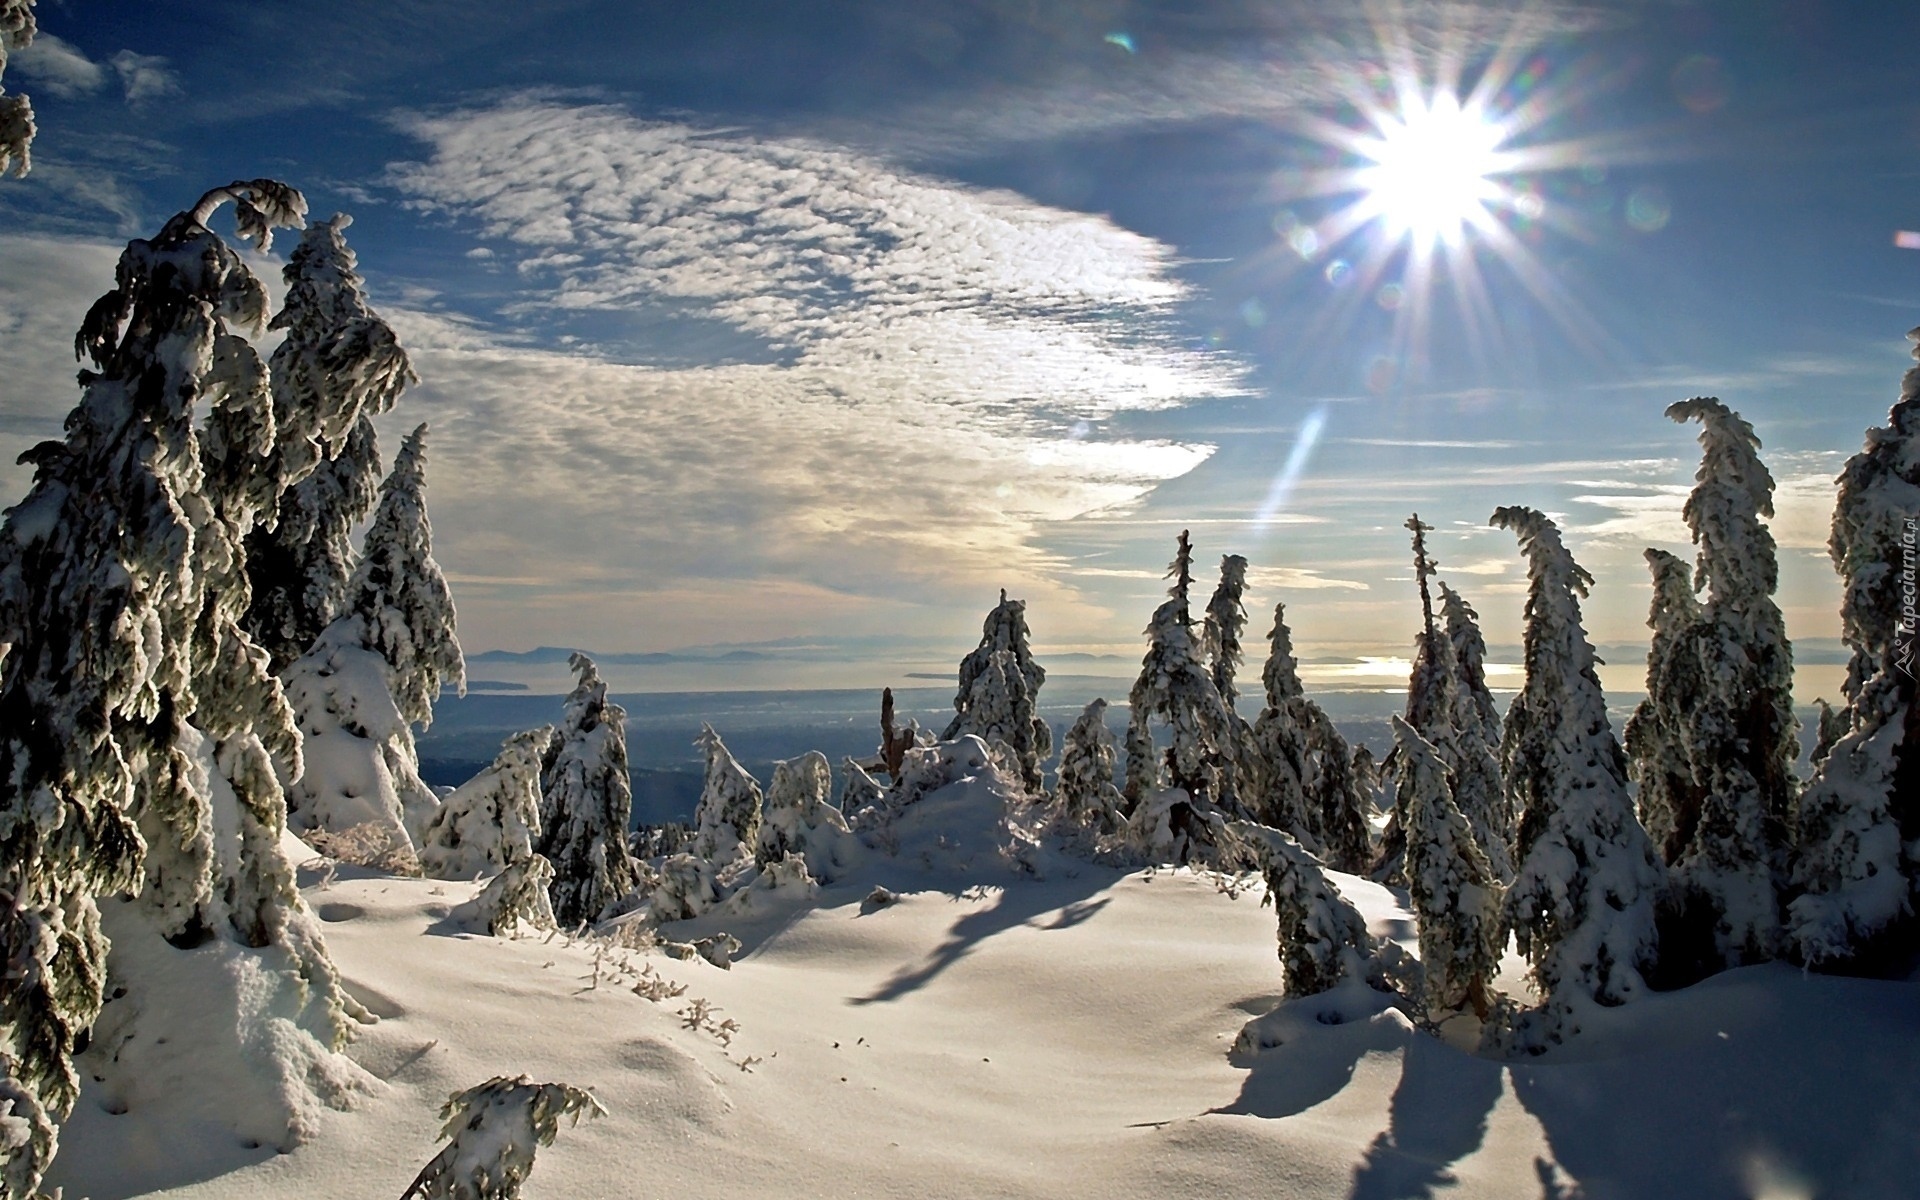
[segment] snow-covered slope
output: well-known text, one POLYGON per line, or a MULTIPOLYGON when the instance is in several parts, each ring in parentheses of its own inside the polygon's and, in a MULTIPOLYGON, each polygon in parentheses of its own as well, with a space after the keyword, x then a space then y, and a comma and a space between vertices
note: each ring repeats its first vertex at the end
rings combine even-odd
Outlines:
MULTIPOLYGON (((206 1197, 398 1196, 433 1151, 447 1094, 502 1074, 588 1087, 611 1115, 561 1132, 527 1183, 528 1197, 1266 1197, 1670 1197, 1911 1196, 1920 1173, 1920 985, 1809 977, 1783 967, 1749 968, 1617 1011, 1573 1045, 1520 1065, 1477 1060, 1413 1030, 1396 1014, 1308 1031, 1249 1060, 1229 1058, 1236 1033, 1278 999, 1273 916, 1253 889, 1230 897, 1204 875, 1128 872, 1042 855, 1040 879, 1013 870, 989 847, 999 802, 977 778, 926 797, 924 815, 955 826, 951 854, 919 854, 925 831, 903 819, 900 855, 877 854, 808 903, 772 893, 773 908, 669 929, 690 936, 719 923, 746 942, 732 968, 560 938, 501 940, 459 933, 445 917, 476 885, 361 874, 308 889, 355 996, 381 1016, 350 1052, 384 1086, 358 1093, 354 1111, 321 1113, 311 1142, 283 1155, 206 1124, 206 1106, 141 1105, 114 1116, 88 1091, 68 1126, 50 1183, 98 1200, 148 1194, 206 1197), (687 989, 654 1001, 633 990, 641 972, 687 989), (868 899, 877 884, 899 894, 892 904, 868 899)), ((1378 932, 1412 943, 1411 915, 1381 887, 1336 875, 1378 932)))

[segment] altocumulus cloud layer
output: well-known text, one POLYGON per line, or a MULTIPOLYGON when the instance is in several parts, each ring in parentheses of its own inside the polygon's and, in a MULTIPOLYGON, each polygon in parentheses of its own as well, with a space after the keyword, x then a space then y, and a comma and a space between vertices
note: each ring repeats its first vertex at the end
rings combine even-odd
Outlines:
POLYGON ((478 642, 512 642, 511 608, 576 608, 574 636, 606 645, 769 635, 812 627, 828 611, 924 629, 927 603, 972 614, 985 590, 1005 584, 1059 604, 1052 626, 1104 617, 1061 581, 1064 565, 1038 548, 1040 525, 1123 506, 1202 461, 1208 446, 1103 439, 1101 418, 1123 408, 1168 406, 1241 386, 1226 363, 1177 349, 1166 323, 1181 294, 1166 247, 1097 218, 913 175, 840 148, 639 120, 614 108, 525 98, 409 122, 432 153, 390 173, 412 204, 471 225, 517 268, 524 292, 507 316, 540 310, 666 311, 728 326, 774 361, 652 366, 508 346, 466 327, 418 313, 402 325, 426 381, 419 411, 436 413, 435 514, 448 565, 473 577, 462 615, 478 642), (632 628, 634 603, 649 603, 646 632, 632 628))

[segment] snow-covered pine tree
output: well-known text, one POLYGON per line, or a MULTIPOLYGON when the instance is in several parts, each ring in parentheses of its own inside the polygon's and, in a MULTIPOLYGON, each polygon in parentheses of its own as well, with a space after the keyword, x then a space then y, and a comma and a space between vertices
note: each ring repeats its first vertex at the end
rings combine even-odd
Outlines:
POLYGON ((1434 746, 1397 715, 1392 722, 1402 764, 1399 807, 1408 820, 1406 871, 1418 928, 1425 983, 1425 1007, 1430 1014, 1470 1009, 1484 1021, 1495 1001, 1492 985, 1506 941, 1500 917, 1500 884, 1480 846, 1476 829, 1455 805, 1449 769, 1434 746))
POLYGON ((270 325, 287 333, 270 360, 277 442, 269 468, 279 477, 280 500, 247 539, 247 567, 253 593, 244 624, 256 642, 268 650, 276 673, 302 655, 345 607, 354 563, 349 532, 367 517, 379 492, 379 462, 371 417, 388 411, 402 390, 417 379, 392 330, 367 306, 355 256, 343 237, 352 217, 339 213, 330 220, 309 225, 283 273, 288 287, 285 306, 270 325))
POLYGON ((821 882, 830 882, 840 877, 852 863, 856 841, 839 809, 831 801, 831 774, 827 759, 819 751, 809 751, 798 758, 778 762, 765 797, 761 823, 757 837, 756 862, 763 868, 794 855, 804 859, 808 876, 821 882))
MULTIPOLYGON (((23 178, 31 169, 30 147, 37 131, 29 98, 23 94, 9 97, 0 86, 0 179, 10 171, 23 178)), ((37 24, 32 10, 35 0, 0 0, 0 76, 4 76, 9 52, 29 45, 37 34, 37 24)))
POLYGON ((1056 796, 1061 820, 1071 829, 1082 830, 1096 837, 1116 835, 1124 825, 1123 798, 1114 781, 1117 747, 1104 719, 1108 704, 1102 697, 1090 702, 1065 736, 1057 775, 1056 796))
POLYGON ((1209 600, 1203 621, 1201 642, 1209 674, 1227 714, 1232 733, 1227 749, 1232 755, 1231 791, 1222 797, 1222 803, 1238 816, 1254 817, 1252 798, 1259 788, 1258 754, 1251 725, 1234 710, 1237 697, 1236 676, 1243 659, 1242 639, 1248 618, 1244 603, 1247 560, 1241 555, 1226 555, 1222 557, 1219 583, 1209 600))
MULTIPOLYGON (((1913 614, 1917 516, 1920 512, 1920 366, 1907 371, 1885 426, 1868 429, 1864 446, 1841 471, 1829 549, 1843 582, 1842 631, 1851 653, 1846 685, 1848 729, 1832 743, 1801 800, 1793 881, 1804 893, 1789 906, 1792 945, 1807 964, 1870 971, 1906 970, 1920 946, 1915 892, 1920 889, 1920 704, 1916 704, 1915 657, 1920 641, 1913 614)), ((1920 328, 1908 334, 1920 359, 1920 328)))
POLYGON ((66 423, 66 441, 41 443, 22 458, 37 468, 30 494, 7 514, 0 559, 0 727, 0 888, 10 897, 0 945, 15 982, 0 993, 0 1086, 12 1108, 7 1197, 29 1194, 54 1152, 53 1120, 69 1111, 78 1089, 71 1054, 100 1009, 109 965, 97 898, 145 888, 127 936, 221 939, 270 952, 259 979, 283 995, 294 1036, 338 1047, 353 1010, 277 845, 286 813, 270 753, 295 772, 301 759, 284 700, 233 619, 245 587, 223 588, 258 489, 241 468, 243 448, 272 440, 264 367, 238 330, 258 330, 266 316, 266 294, 243 260, 205 225, 222 202, 235 201, 241 234, 265 246, 272 227, 298 222, 305 202, 285 185, 261 179, 216 189, 121 256, 116 287, 91 307, 75 345, 97 368, 80 373, 84 396, 66 423), (211 451, 194 431, 194 408, 210 406, 211 451))
POLYGON ((464 663, 456 635, 454 603, 433 552, 425 499, 424 423, 407 438, 385 483, 350 584, 346 608, 283 676, 303 734, 309 769, 290 789, 291 815, 298 826, 336 831, 373 821, 389 828, 395 845, 416 844, 439 801, 420 779, 411 726, 431 723, 433 702, 445 685, 465 689, 464 663))
MULTIPOLYGON (((1404 717, 1421 735, 1438 746, 1450 765, 1456 757, 1452 720, 1457 703, 1458 672, 1453 643, 1436 629, 1431 598, 1431 581, 1439 565, 1427 551, 1425 535, 1434 529, 1413 513, 1404 525, 1412 534, 1413 563, 1422 612, 1422 627, 1416 637, 1404 717)), ((1383 764, 1383 774, 1396 800, 1383 832, 1380 857, 1373 870, 1375 877, 1387 882, 1403 882, 1406 850, 1406 815, 1400 805, 1401 752, 1397 741, 1383 764)))
POLYGON ((631 788, 624 728, 625 710, 608 699, 606 685, 590 657, 575 651, 568 661, 576 676, 576 686, 567 698, 563 720, 555 735, 553 755, 542 776, 542 830, 538 850, 553 866, 553 879, 549 889, 556 920, 566 929, 603 920, 635 889, 640 879, 626 842, 631 811, 631 788))
POLYGON ((1682 654, 1702 684, 1696 701, 1687 711, 1683 735, 1694 782, 1702 797, 1699 819, 1671 866, 1671 890, 1662 927, 1661 974, 1673 983, 1717 970, 1772 958, 1782 946, 1781 898, 1791 817, 1798 793, 1794 771, 1798 729, 1791 702, 1792 654, 1773 593, 1777 582, 1775 544, 1761 518, 1772 515, 1773 479, 1757 455, 1761 444, 1749 424, 1715 398, 1695 398, 1669 406, 1666 414, 1676 422, 1699 421, 1703 459, 1683 513, 1699 549, 1695 580, 1708 594, 1682 654))
POLYGON ((1322 850, 1335 868, 1356 873, 1365 870, 1371 858, 1371 789, 1353 771, 1352 752, 1329 716, 1304 693, 1282 604, 1276 604, 1269 654, 1262 674, 1267 703, 1253 725, 1252 743, 1259 757, 1260 809, 1267 825, 1287 831, 1304 844, 1322 850))
POLYGON ((1323 864, 1284 832, 1246 822, 1235 822, 1231 830, 1254 848, 1268 885, 1263 903, 1272 903, 1276 910, 1278 946, 1285 997, 1296 998, 1327 992, 1353 979, 1384 987, 1378 944, 1368 929, 1364 918, 1327 878, 1323 864))
POLYGON ((1686 741, 1688 714, 1698 702, 1704 682, 1690 653, 1695 647, 1689 636, 1700 620, 1700 607, 1694 593, 1692 568, 1678 556, 1650 547, 1644 552, 1652 577, 1653 594, 1647 623, 1652 632, 1647 664, 1646 694, 1625 726, 1624 739, 1632 778, 1637 782, 1639 817, 1667 862, 1673 862, 1692 841, 1704 797, 1695 781, 1686 741))
POLYGON ((1621 1005, 1639 994, 1656 949, 1655 906, 1664 875, 1650 840, 1633 813, 1626 786, 1625 758, 1611 730, 1592 648, 1582 625, 1580 602, 1593 580, 1564 547, 1556 524, 1536 510, 1515 506, 1496 509, 1489 523, 1515 532, 1527 558, 1529 583, 1523 639, 1526 681, 1507 714, 1503 748, 1504 779, 1514 808, 1521 813, 1516 847, 1517 875, 1507 892, 1502 915, 1528 962, 1541 1007, 1521 1014, 1511 1035, 1515 1047, 1535 1052, 1576 1034, 1588 1007, 1621 1005))
POLYGON ((1172 581, 1168 600, 1157 609, 1146 632, 1150 642, 1140 674, 1130 693, 1125 795, 1133 818, 1147 816, 1141 808, 1161 783, 1160 764, 1154 751, 1149 722, 1158 717, 1170 727, 1171 745, 1165 756, 1168 786, 1186 794, 1152 821, 1164 824, 1179 862, 1214 854, 1214 830, 1221 825, 1219 805, 1231 790, 1233 724, 1216 688, 1199 661, 1189 612, 1192 555, 1188 532, 1182 531, 1168 576, 1172 581))
POLYGON ((552 726, 509 735, 491 765, 448 795, 425 827, 418 852, 422 871, 431 878, 466 879, 496 872, 533 856, 541 831, 540 822, 542 757, 555 735, 552 726))
POLYGON ((577 1124, 583 1113, 590 1118, 605 1116, 607 1111, 590 1092, 562 1083, 535 1083, 526 1075, 496 1078, 451 1095, 440 1115, 446 1121, 441 1136, 449 1143, 420 1171, 400 1200, 515 1200, 534 1165, 537 1147, 553 1145, 562 1116, 577 1124))
POLYGON ((863 763, 847 757, 843 761, 842 776, 843 781, 838 803, 842 816, 851 826, 862 811, 885 804, 886 788, 877 781, 863 763))
POLYGON ((946 742, 968 733, 977 734, 990 745, 999 744, 1010 752, 1028 793, 1039 794, 1044 784, 1042 767, 1053 751, 1051 729, 1038 714, 1038 692, 1045 679, 1045 670, 1032 658, 1023 600, 1009 600, 1003 588, 998 603, 984 620, 982 641, 959 664, 959 686, 954 703, 956 715, 940 738, 946 742))
POLYGON ((695 809, 695 837, 689 852, 719 869, 726 869, 740 859, 752 859, 763 818, 763 792, 756 780, 734 758, 712 726, 704 724, 695 744, 704 753, 705 765, 703 789, 695 809))
POLYGON ((1477 614, 1455 590, 1440 582, 1447 627, 1442 639, 1448 642, 1454 673, 1451 755, 1447 762, 1452 778, 1452 797, 1454 806, 1468 822, 1495 878, 1503 881, 1513 876, 1512 845, 1514 826, 1498 765, 1501 725, 1484 677, 1484 645, 1477 623, 1477 614))

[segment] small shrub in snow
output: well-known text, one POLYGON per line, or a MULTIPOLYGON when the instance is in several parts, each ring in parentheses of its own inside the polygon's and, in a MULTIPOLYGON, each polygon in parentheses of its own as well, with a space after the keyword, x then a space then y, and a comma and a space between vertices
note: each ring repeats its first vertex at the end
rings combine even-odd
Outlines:
POLYGON ((1104 719, 1108 704, 1098 697, 1089 703, 1066 735, 1059 764, 1056 791, 1060 820, 1071 830, 1084 831, 1096 838, 1115 835, 1125 826, 1124 799, 1114 781, 1117 747, 1104 719))
POLYGON ((473 899, 452 909, 451 919, 462 928, 496 937, 511 937, 522 927, 542 931, 555 929, 557 925, 549 894, 553 873, 551 865, 543 856, 534 854, 516 860, 498 872, 473 899))
POLYGON ((662 923, 688 919, 706 912, 721 901, 723 894, 718 871, 710 860, 696 853, 683 852, 667 856, 662 862, 648 889, 647 896, 653 920, 662 923))
POLYGON ((502 1076, 450 1096, 440 1115, 446 1120, 442 1135, 449 1143, 420 1171, 400 1200, 515 1200, 533 1167, 537 1147, 553 1145, 563 1116, 577 1124, 582 1114, 594 1119, 606 1115, 606 1109, 590 1093, 563 1083, 535 1083, 525 1075, 510 1078, 502 1076))
POLYGON ((413 847, 403 840, 396 842, 393 827, 385 822, 368 822, 336 832, 320 829, 306 831, 301 835, 304 842, 325 857, 335 862, 367 867, 384 873, 405 877, 421 877, 424 873, 413 847))
MULTIPOLYGON (((859 828, 863 821, 861 814, 885 804, 887 789, 876 780, 862 764, 851 758, 845 758, 843 762, 843 778, 838 807, 850 828, 859 828)), ((895 762, 895 770, 901 763, 895 762)))
POLYGON ((1397 978, 1404 978, 1405 964, 1371 935, 1362 916, 1326 877, 1323 865, 1286 833, 1250 823, 1234 823, 1233 832, 1251 847, 1268 883, 1265 903, 1272 903, 1277 913, 1279 950, 1285 995, 1290 999, 1318 994, 1357 981, 1380 992, 1394 992, 1397 978))

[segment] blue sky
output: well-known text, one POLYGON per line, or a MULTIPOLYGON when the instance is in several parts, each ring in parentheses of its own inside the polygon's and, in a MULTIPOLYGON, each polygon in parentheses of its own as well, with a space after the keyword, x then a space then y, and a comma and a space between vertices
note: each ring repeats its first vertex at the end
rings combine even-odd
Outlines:
MULTIPOLYGON (((41 42, 9 65, 4 86, 31 94, 42 127, 32 176, 0 187, 0 452, 52 435, 75 396, 65 346, 122 244, 227 179, 272 175, 304 189, 317 215, 346 210, 374 302, 400 329, 423 377, 387 429, 431 420, 430 505, 469 651, 566 643, 611 652, 774 642, 846 651, 835 681, 871 683, 963 653, 1001 586, 1026 599, 1041 651, 1135 654, 1177 531, 1191 527, 1203 569, 1230 551, 1250 558, 1255 635, 1280 599, 1321 681, 1387 682, 1338 665, 1405 654, 1418 617, 1402 521, 1415 508, 1433 525, 1442 574, 1477 604, 1495 644, 1517 641, 1523 583, 1512 539, 1483 524, 1496 504, 1527 503, 1554 513, 1598 582, 1587 612, 1597 642, 1643 643, 1646 544, 1685 550, 1679 510, 1697 460, 1691 432, 1662 419, 1668 402, 1715 393, 1754 422, 1779 485, 1782 604, 1809 660, 1837 633, 1837 588, 1823 551, 1833 472, 1892 401, 1920 304, 1920 251, 1896 248, 1895 232, 1920 228, 1920 96, 1910 75, 1920 7, 1813 0, 1575 4, 1089 3, 336 3, 318 10, 249 2, 40 2, 41 42), (1341 233, 1356 132, 1398 113, 1395 79, 1425 98, 1449 78, 1508 123, 1488 217, 1420 280, 1412 248, 1383 218, 1341 233)), ((722 681, 755 685, 826 678, 761 660, 722 681)), ((28 476, 7 465, 0 490, 17 497, 28 476)))

